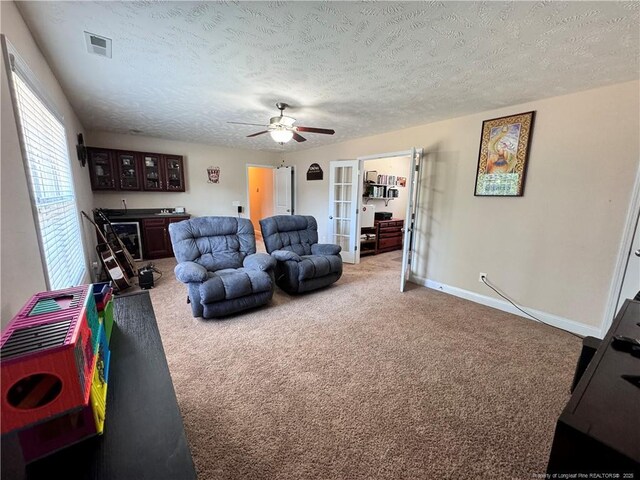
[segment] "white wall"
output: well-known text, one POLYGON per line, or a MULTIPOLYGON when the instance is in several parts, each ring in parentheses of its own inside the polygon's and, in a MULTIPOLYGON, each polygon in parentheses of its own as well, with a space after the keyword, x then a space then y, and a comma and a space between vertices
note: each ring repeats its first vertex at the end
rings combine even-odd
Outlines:
MULTIPOLYGON (((186 187, 185 193, 175 192, 158 193, 150 192, 95 192, 94 199, 96 207, 109 208, 122 208, 121 198, 125 198, 128 208, 172 208, 176 206, 184 206, 190 214, 195 216, 216 215, 237 215, 237 208, 232 205, 233 200, 240 201, 245 210, 248 203, 247 192, 247 163, 275 165, 277 153, 218 147, 208 145, 168 140, 150 137, 91 131, 87 134, 86 142, 88 146, 180 155, 184 156, 186 187), (220 182, 216 184, 207 183, 207 170, 209 166, 220 166, 220 182)), ((87 172, 85 180, 88 185, 90 180, 87 172)))
MULTIPOLYGON (((10 95, 6 66, 3 58, 1 76, 1 171, 1 256, 0 265, 1 273, 0 288, 2 326, 6 324, 33 294, 46 289, 45 276, 32 212, 28 186, 22 159, 17 126, 10 95)), ((88 182, 84 181, 87 168, 82 168, 75 153, 76 135, 83 132, 83 128, 66 98, 59 84, 25 24, 14 3, 2 1, 0 5, 1 31, 27 64, 48 96, 64 119, 77 201, 79 209, 89 211, 93 208, 93 197, 88 182)), ((91 260, 95 259, 92 227, 84 227, 85 252, 91 260)), ((91 281, 88 274, 84 281, 91 281)))
MULTIPOLYGON (((399 177, 406 177, 408 182, 411 161, 411 157, 392 157, 369 160, 363 162, 364 171, 375 170, 380 175, 393 175, 399 177)), ((408 197, 408 187, 397 186, 398 193, 398 197, 388 201, 387 207, 384 201, 379 199, 368 199, 368 205, 374 205, 377 212, 384 211, 391 212, 394 218, 399 218, 404 219, 406 213, 406 209, 408 197)))
POLYGON ((326 173, 331 160, 405 150, 413 146, 425 148, 427 167, 423 174, 417 237, 418 258, 413 267, 413 275, 488 296, 495 295, 477 280, 479 272, 486 272, 489 278, 520 304, 598 329, 602 322, 634 179, 639 163, 639 81, 635 81, 514 106, 286 155, 287 163, 296 164, 299 186, 298 213, 317 216, 321 238, 326 235, 328 192, 328 173, 323 181, 307 182, 304 175, 310 163, 319 163, 326 173), (482 120, 531 110, 537 110, 531 146, 524 196, 517 198, 473 197, 482 120))

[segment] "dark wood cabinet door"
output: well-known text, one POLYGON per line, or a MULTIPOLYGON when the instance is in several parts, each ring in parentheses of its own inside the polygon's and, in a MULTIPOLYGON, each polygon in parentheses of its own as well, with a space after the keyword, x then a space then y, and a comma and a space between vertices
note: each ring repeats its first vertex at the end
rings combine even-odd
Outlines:
POLYGON ((141 183, 140 160, 137 154, 133 152, 119 151, 115 151, 116 164, 119 176, 119 180, 118 181, 120 190, 126 190, 137 191, 141 190, 141 183))
POLYGON ((160 191, 164 190, 165 174, 165 170, 161 161, 161 155, 149 153, 142 153, 143 186, 143 190, 148 191, 160 191))
POLYGON ((115 167, 115 161, 113 157, 113 151, 108 149, 87 148, 88 156, 89 170, 92 190, 118 190, 118 185, 116 181, 117 177, 117 171, 115 167))
MULTIPOLYGON (((189 218, 189 217, 184 216, 186 217, 174 218, 168 218, 166 219, 167 223, 167 232, 168 230, 169 224, 174 223, 180 222, 189 218)), ((168 249, 170 253, 170 256, 175 256, 172 246, 171 238, 169 232, 167 236, 168 240, 168 249)))
POLYGON ((184 192, 186 189, 184 169, 184 158, 179 155, 158 154, 143 152, 118 150, 92 147, 88 147, 89 170, 92 190, 108 190, 174 192, 184 192))
POLYGON ((184 192, 185 190, 184 171, 183 156, 163 155, 162 158, 164 166, 165 182, 165 190, 168 191, 184 192))
POLYGON ((145 257, 150 259, 161 258, 172 256, 172 253, 167 226, 168 224, 167 219, 161 218, 157 219, 143 219, 142 223, 143 231, 143 242, 145 250, 145 257))

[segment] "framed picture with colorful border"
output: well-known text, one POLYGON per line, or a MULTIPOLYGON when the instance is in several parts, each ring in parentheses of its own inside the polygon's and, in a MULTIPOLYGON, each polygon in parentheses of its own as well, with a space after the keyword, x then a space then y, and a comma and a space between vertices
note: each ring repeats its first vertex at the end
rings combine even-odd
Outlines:
POLYGON ((524 192, 524 186, 535 112, 531 111, 514 115, 487 120, 483 121, 481 136, 475 190, 474 196, 522 196, 524 192))

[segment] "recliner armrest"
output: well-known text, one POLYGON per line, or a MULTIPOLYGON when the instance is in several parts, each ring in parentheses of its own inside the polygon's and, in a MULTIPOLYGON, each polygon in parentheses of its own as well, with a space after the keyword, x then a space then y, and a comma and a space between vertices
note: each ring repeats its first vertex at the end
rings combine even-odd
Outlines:
POLYGON ((277 250, 270 253, 272 257, 279 261, 286 261, 290 260, 299 262, 303 259, 294 252, 286 250, 277 250))
POLYGON ((265 253, 258 253, 249 255, 244 259, 243 263, 243 267, 250 270, 254 270, 267 271, 276 267, 276 260, 269 255, 265 253))
POLYGON ((182 262, 177 265, 174 270, 176 277, 179 281, 183 283, 202 282, 206 280, 208 276, 206 268, 194 262, 182 262))
POLYGON ((314 255, 336 255, 340 253, 341 249, 341 245, 331 244, 312 244, 311 247, 311 253, 314 255))

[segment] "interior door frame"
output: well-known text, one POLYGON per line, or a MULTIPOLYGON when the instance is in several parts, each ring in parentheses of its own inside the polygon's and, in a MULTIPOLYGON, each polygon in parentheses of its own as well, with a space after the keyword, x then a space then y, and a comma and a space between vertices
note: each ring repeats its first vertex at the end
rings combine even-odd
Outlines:
POLYGON ((604 338, 611 325, 613 320, 617 314, 616 309, 621 291, 629 256, 631 254, 633 238, 635 233, 636 223, 640 214, 640 165, 637 170, 631 197, 619 250, 610 288, 609 295, 605 311, 600 334, 600 338, 604 338))
MULTIPOLYGON (((251 221, 250 208, 250 202, 249 179, 249 167, 267 168, 272 170, 272 174, 273 176, 276 167, 272 165, 259 164, 247 163, 246 166, 246 217, 251 221)), ((273 210, 275 213, 275 196, 272 192, 272 204, 273 210)), ((254 231, 260 228, 259 225, 254 225, 254 231)))
MULTIPOLYGON (((368 160, 373 160, 397 157, 407 157, 412 164, 414 152, 418 154, 423 161, 423 148, 413 147, 407 150, 362 156, 357 157, 360 172, 362 174, 364 167, 364 162, 368 160)), ((358 189, 358 213, 361 211, 363 202, 362 201, 362 191, 363 187, 362 182, 359 182, 358 189)), ((413 244, 415 237, 406 235, 408 226, 404 225, 403 250, 404 254, 404 247, 407 240, 413 244)), ((361 232, 361 215, 357 215, 357 232, 361 232)), ((356 252, 356 263, 360 263, 360 249, 358 248, 356 252)), ((407 209, 411 203, 408 198, 407 209)), ((411 273, 409 270, 409 278, 411 278, 411 273)), ((406 260, 403 254, 403 262, 406 260)), ((419 190, 417 193, 419 199, 419 190)), ((416 183, 415 188, 419 185, 416 183)), ((413 245, 409 245, 410 249, 413 245)))

